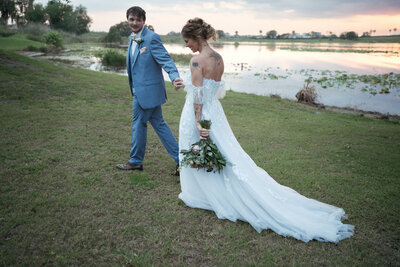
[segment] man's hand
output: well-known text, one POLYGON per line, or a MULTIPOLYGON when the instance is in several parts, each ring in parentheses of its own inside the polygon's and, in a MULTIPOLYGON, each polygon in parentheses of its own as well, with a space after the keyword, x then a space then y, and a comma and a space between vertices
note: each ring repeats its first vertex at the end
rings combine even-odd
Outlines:
POLYGON ((178 90, 179 88, 183 88, 184 86, 183 80, 182 79, 178 77, 179 78, 176 78, 173 82, 173 84, 175 88, 175 90, 178 90))

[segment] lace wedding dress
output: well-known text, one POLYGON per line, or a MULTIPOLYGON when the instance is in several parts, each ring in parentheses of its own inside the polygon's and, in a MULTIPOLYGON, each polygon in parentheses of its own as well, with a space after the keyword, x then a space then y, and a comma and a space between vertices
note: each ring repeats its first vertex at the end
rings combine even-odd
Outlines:
MULTIPOLYGON (((343 209, 304 197, 290 188, 279 184, 264 170, 258 167, 240 145, 233 134, 218 98, 222 98, 225 93, 223 81, 219 82, 208 79, 203 79, 203 86, 199 87, 189 84, 184 88, 187 92, 185 104, 181 115, 179 131, 179 149, 189 149, 191 145, 199 140, 199 135, 196 127, 193 103, 202 103, 202 119, 208 119, 212 121, 210 137, 230 164, 219 173, 208 172, 188 167, 182 168, 180 175, 181 192, 178 197, 189 207, 213 210, 219 219, 228 219, 234 222, 240 220, 248 222, 256 231, 260 232, 264 229, 271 229, 280 235, 292 237, 307 242, 313 239, 328 242, 337 242, 352 235, 354 230, 354 226, 340 222, 346 216, 343 209)), ((191 82, 191 76, 186 80, 191 82)), ((182 159, 182 154, 180 154, 180 162, 182 159)))

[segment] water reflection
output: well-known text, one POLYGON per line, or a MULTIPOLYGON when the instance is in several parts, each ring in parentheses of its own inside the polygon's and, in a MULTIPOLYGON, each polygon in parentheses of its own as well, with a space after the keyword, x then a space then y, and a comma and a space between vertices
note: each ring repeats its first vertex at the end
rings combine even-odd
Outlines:
MULTIPOLYGON (((224 79, 229 89, 235 91, 263 95, 277 94, 284 98, 295 99, 295 95, 301 88, 307 78, 319 79, 323 77, 330 78, 344 73, 362 75, 366 74, 371 75, 400 72, 400 44, 396 43, 385 44, 341 43, 286 43, 282 42, 260 43, 243 43, 232 42, 226 43, 211 44, 224 57, 225 67, 224 79), (367 53, 355 53, 350 51, 364 51, 367 53), (306 49, 316 49, 311 51, 303 51, 306 49), (329 52, 333 50, 347 52, 329 52)), ((380 88, 356 83, 349 86, 345 84, 336 84, 332 87, 323 88, 322 84, 315 83, 319 96, 319 102, 328 105, 361 109, 369 111, 375 111, 400 115, 400 87, 389 88, 390 94, 379 94, 380 88), (370 92, 379 92, 374 97, 370 92)), ((74 47, 75 51, 82 50, 82 46, 85 52, 73 52, 57 57, 52 57, 53 60, 69 60, 76 66, 101 71, 115 72, 126 75, 124 68, 118 70, 104 68, 97 58, 93 56, 95 52, 104 48, 99 45, 85 44, 80 47, 74 47)), ((191 54, 191 50, 180 44, 165 44, 166 48, 170 53, 183 54, 191 54)), ((188 65, 178 65, 179 70, 183 75, 188 72, 188 65)), ((126 48, 121 48, 121 52, 126 54, 126 48)))
MULTIPOLYGON (((392 72, 399 73, 400 69, 400 62, 399 58, 400 44, 336 44, 312 43, 308 44, 290 43, 242 43, 238 46, 232 43, 216 47, 217 51, 223 56, 225 64, 225 73, 224 78, 229 89, 239 92, 243 92, 261 95, 267 95, 276 94, 289 99, 295 99, 296 94, 304 84, 306 79, 310 77, 317 79, 334 77, 345 74, 370 75, 383 74, 392 72), (338 52, 331 52, 327 51, 319 52, 303 51, 299 48, 333 49, 338 50, 348 49, 355 50, 363 50, 370 53, 338 52), (289 47, 295 51, 285 49, 289 47), (385 53, 375 51, 386 51, 385 53)), ((381 88, 366 85, 362 83, 346 84, 336 84, 332 87, 323 88, 320 84, 315 83, 319 96, 318 101, 323 104, 341 107, 347 107, 359 109, 400 115, 400 87, 390 88, 390 94, 379 94, 381 88), (377 94, 372 96, 371 92, 377 94)), ((167 50, 172 53, 191 53, 187 48, 177 45, 168 45, 167 50)), ((188 72, 187 66, 182 66, 179 71, 188 72)))

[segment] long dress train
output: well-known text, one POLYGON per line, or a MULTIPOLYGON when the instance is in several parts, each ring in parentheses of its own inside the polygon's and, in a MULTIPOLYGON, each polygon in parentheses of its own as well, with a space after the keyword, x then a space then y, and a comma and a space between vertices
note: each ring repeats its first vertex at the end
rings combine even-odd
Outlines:
MULTIPOLYGON (((202 119, 211 119, 212 123, 210 137, 230 164, 219 173, 208 172, 187 167, 182 168, 180 175, 181 192, 178 197, 189 207, 213 210, 219 219, 228 219, 234 222, 240 220, 248 222, 256 231, 260 232, 264 229, 271 229, 280 235, 292 237, 307 242, 313 239, 328 242, 337 242, 352 235, 354 231, 354 226, 340 222, 347 217, 343 209, 304 197, 290 188, 279 184, 264 170, 258 167, 245 151, 241 147, 234 135, 227 120, 222 107, 218 99, 224 96, 224 82, 218 82, 208 79, 203 79, 203 86, 199 87, 189 84, 184 88, 187 92, 185 104, 181 115, 179 131, 179 150, 187 149, 200 139, 196 127, 193 103, 203 104, 202 111, 202 119)), ((191 76, 186 80, 191 81, 191 76)), ((179 158, 182 160, 182 153, 179 158)))

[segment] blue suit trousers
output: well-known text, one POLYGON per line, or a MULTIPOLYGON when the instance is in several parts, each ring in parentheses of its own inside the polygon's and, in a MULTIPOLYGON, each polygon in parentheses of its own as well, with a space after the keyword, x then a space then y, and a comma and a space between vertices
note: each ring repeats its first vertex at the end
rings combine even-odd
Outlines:
POLYGON ((147 122, 150 122, 155 131, 169 154, 174 160, 177 165, 179 162, 179 147, 177 142, 169 126, 165 121, 162 115, 161 105, 148 109, 143 109, 139 104, 135 95, 133 97, 133 106, 132 129, 132 140, 130 154, 130 158, 129 163, 137 165, 141 165, 143 161, 145 153, 146 148, 147 134, 147 122))

